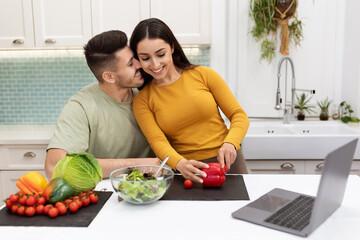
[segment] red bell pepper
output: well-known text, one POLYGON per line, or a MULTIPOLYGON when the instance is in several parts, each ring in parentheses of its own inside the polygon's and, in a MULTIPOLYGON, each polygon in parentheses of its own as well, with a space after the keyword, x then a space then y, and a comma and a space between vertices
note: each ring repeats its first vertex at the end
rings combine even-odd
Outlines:
POLYGON ((220 182, 221 178, 219 175, 209 175, 205 178, 203 178, 203 186, 206 187, 218 187, 220 186, 220 182))
POLYGON ((220 163, 207 163, 209 166, 209 168, 203 168, 202 171, 204 171, 207 175, 207 177, 203 178, 203 186, 206 187, 219 187, 224 183, 226 179, 225 174, 227 170, 226 166, 224 164, 224 168, 222 168, 220 163))

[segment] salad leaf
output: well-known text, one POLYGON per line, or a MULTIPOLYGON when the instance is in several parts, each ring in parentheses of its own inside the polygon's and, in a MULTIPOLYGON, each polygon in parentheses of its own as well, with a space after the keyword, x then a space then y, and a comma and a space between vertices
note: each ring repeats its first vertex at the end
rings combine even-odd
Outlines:
POLYGON ((57 178, 55 177, 63 178, 74 188, 75 193, 79 193, 94 189, 97 184, 102 180, 103 176, 101 167, 99 163, 94 156, 88 153, 82 152, 84 153, 68 153, 64 158, 59 161, 55 167, 53 172, 52 179, 57 178))
POLYGON ((142 174, 138 169, 134 169, 131 173, 123 175, 122 181, 118 183, 118 188, 122 193, 122 197, 140 203, 145 202, 151 200, 155 198, 159 198, 165 193, 166 189, 166 183, 163 181, 156 181, 156 178, 152 175, 146 174, 142 174))

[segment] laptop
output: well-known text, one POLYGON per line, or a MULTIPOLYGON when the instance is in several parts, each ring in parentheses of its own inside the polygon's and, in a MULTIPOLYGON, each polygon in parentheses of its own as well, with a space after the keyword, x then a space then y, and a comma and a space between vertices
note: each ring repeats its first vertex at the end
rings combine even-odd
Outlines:
POLYGON ((350 171, 358 139, 351 141, 330 153, 326 157, 316 198, 312 196, 277 188, 272 190, 254 201, 232 213, 232 217, 267 227, 305 237, 309 235, 331 215, 342 203, 348 178, 350 171))

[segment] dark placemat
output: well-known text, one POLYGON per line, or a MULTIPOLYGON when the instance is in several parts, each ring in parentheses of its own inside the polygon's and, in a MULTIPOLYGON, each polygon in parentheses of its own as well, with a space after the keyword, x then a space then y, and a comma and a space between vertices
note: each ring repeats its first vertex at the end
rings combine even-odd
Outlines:
POLYGON ((100 192, 96 192, 98 195, 98 202, 95 204, 91 204, 85 207, 80 208, 77 212, 73 213, 69 211, 64 215, 60 215, 54 218, 50 218, 49 216, 45 215, 35 215, 31 217, 27 217, 26 215, 22 216, 13 213, 4 207, 0 212, 0 226, 40 226, 63 227, 88 227, 92 221, 96 216, 108 199, 111 196, 112 192, 106 192, 102 191, 100 192))
POLYGON ((194 183, 193 187, 189 189, 184 188, 184 178, 180 175, 175 175, 174 180, 168 191, 166 193, 161 200, 249 200, 248 193, 242 175, 226 175, 226 180, 224 184, 220 187, 216 188, 207 188, 203 187, 201 183, 194 183))

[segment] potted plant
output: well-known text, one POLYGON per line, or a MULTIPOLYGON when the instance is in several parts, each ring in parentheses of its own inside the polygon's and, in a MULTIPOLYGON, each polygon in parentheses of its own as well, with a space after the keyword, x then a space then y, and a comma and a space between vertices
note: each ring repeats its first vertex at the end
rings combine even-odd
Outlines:
POLYGON ((346 101, 344 101, 340 103, 339 109, 340 115, 339 117, 342 122, 346 123, 350 122, 351 123, 359 123, 360 121, 360 119, 356 117, 350 115, 354 112, 349 104, 346 103, 346 101))
POLYGON ((296 94, 297 102, 295 105, 295 109, 297 109, 299 110, 297 115, 297 119, 300 120, 304 120, 305 118, 305 111, 310 114, 310 113, 315 111, 312 109, 316 107, 314 106, 309 103, 312 97, 307 97, 309 96, 304 93, 302 93, 299 98, 296 94))
POLYGON ((320 114, 320 120, 328 120, 329 116, 329 112, 328 114, 330 103, 331 105, 331 101, 327 98, 321 101, 317 101, 317 105, 318 105, 321 111, 320 114))
POLYGON ((260 51, 261 53, 260 60, 266 60, 270 63, 275 56, 275 51, 278 39, 282 39, 281 40, 280 53, 283 55, 289 55, 289 42, 293 42, 295 46, 300 46, 300 43, 303 39, 302 22, 297 17, 296 10, 298 2, 297 0, 281 0, 283 1, 275 0, 250 0, 250 16, 254 23, 250 30, 250 34, 255 40, 255 41, 260 43, 260 51), (281 37, 278 38, 277 33, 281 27, 281 37))

